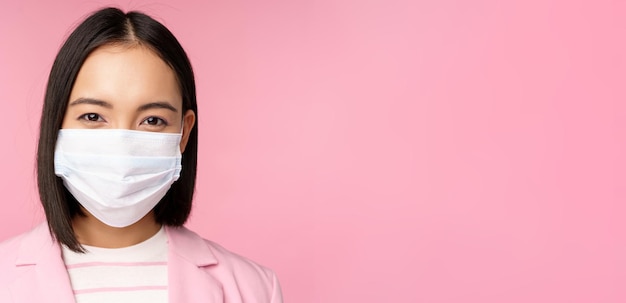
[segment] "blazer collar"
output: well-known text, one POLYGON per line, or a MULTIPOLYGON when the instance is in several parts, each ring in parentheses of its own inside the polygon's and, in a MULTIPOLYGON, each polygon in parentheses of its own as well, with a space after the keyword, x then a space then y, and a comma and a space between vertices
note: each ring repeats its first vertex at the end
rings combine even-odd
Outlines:
POLYGON ((170 252, 177 255, 181 258, 199 267, 203 267, 217 264, 218 261, 214 254, 204 240, 200 236, 184 227, 169 227, 165 227, 168 238, 170 252))
POLYGON ((18 256, 15 264, 16 266, 37 265, 43 259, 47 259, 50 257, 61 257, 61 253, 60 246, 53 241, 50 232, 46 223, 45 222, 40 224, 30 231, 24 236, 18 251, 18 256))
POLYGON ((169 302, 225 302, 222 284, 210 273, 218 263, 217 259, 215 255, 204 240, 196 234, 183 227, 174 228, 170 227, 166 227, 169 244, 168 270, 169 282, 169 302))
MULTIPOLYGON (((15 265, 27 271, 9 286, 10 291, 16 302, 75 302, 69 278, 63 261, 62 254, 59 244, 52 239, 47 224, 43 223, 32 230, 23 239, 15 265)), ((218 264, 217 258, 205 241, 196 234, 183 227, 176 228, 166 227, 169 244, 168 268, 169 284, 169 297, 171 302, 224 302, 224 295, 222 285, 210 272, 214 265, 218 264)))
POLYGON ((74 298, 71 287, 70 281, 64 264, 60 247, 52 238, 46 223, 42 223, 23 237, 16 260, 15 265, 24 269, 24 274, 22 275, 9 286, 10 290, 17 302, 74 302, 74 298))

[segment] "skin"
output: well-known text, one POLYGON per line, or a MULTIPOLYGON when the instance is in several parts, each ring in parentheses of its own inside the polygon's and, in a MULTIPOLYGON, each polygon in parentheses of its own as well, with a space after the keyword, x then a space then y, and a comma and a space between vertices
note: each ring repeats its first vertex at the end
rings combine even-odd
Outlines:
MULTIPOLYGON (((90 54, 81 68, 71 92, 67 109, 63 119, 62 129, 123 129, 154 132, 179 133, 182 125, 181 154, 184 150, 191 130, 195 122, 195 114, 190 109, 183 113, 182 104, 182 97, 175 73, 159 56, 149 49, 137 44, 131 45, 108 45, 100 47, 90 54)), ((118 248, 134 245, 149 239, 162 227, 155 221, 153 213, 149 213, 137 222, 127 227, 119 228, 108 226, 97 219, 83 208, 84 216, 75 216, 72 223, 77 239, 81 244, 107 248, 118 248)))

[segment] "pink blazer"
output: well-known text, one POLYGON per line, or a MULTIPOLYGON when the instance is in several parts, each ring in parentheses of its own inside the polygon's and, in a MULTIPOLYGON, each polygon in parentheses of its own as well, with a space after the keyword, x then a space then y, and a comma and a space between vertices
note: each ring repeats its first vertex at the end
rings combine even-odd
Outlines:
MULTIPOLYGON (((282 295, 276 275, 270 270, 242 257, 228 251, 216 244, 202 238, 186 228, 166 228, 169 244, 168 260, 169 302, 180 303, 223 302, 236 303, 282 303, 282 295)), ((0 303, 38 303, 53 302, 58 303, 75 302, 68 275, 61 254, 60 246, 52 239, 45 223, 30 231, 0 244, 0 303)))

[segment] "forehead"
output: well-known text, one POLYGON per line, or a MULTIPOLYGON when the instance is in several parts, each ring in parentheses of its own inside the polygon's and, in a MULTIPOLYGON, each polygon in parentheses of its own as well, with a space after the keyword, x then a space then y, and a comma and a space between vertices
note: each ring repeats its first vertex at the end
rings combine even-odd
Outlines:
POLYGON ((174 102, 182 105, 182 99, 176 75, 171 67, 149 48, 139 45, 105 45, 93 51, 84 62, 78 74, 70 96, 70 101, 79 98, 94 98, 114 102, 118 101, 131 102, 143 102, 166 101, 174 102))

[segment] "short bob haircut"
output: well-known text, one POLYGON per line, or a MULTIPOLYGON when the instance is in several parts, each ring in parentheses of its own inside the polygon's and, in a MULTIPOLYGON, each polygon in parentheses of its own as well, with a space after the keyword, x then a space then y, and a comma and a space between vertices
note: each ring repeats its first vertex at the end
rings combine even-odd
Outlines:
POLYGON ((174 183, 166 194, 153 210, 158 223, 170 226, 182 226, 186 221, 191 210, 196 174, 198 134, 196 92, 193 71, 187 55, 173 34, 163 25, 149 16, 135 11, 126 13, 116 8, 104 8, 87 17, 70 35, 60 49, 50 72, 43 106, 37 155, 37 170, 38 188, 50 231, 54 239, 74 251, 82 252, 83 248, 78 241, 72 227, 72 218, 77 215, 84 215, 77 201, 64 186, 62 179, 56 176, 54 170, 54 156, 58 133, 62 124, 70 94, 81 66, 93 50, 105 45, 139 46, 148 48, 158 55, 172 68, 177 77, 182 95, 183 105, 183 114, 188 110, 192 110, 196 116, 196 122, 190 133, 187 145, 182 156, 182 171, 179 180, 174 183))

